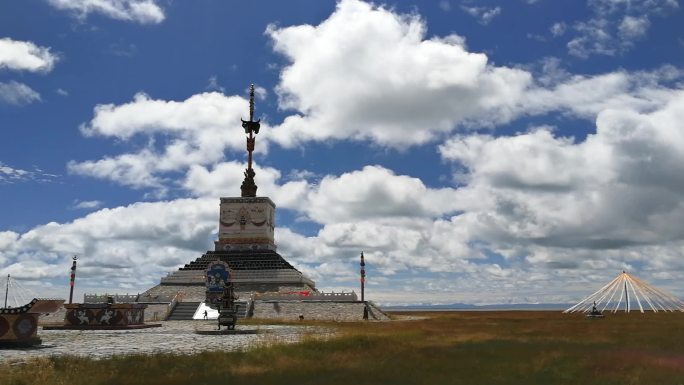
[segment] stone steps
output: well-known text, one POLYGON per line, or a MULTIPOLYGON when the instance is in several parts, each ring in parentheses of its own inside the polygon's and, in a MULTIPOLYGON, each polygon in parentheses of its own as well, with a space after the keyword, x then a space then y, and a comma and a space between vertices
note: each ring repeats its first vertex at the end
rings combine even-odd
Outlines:
POLYGON ((167 320, 173 321, 178 320, 192 320, 195 313, 201 302, 178 302, 174 308, 167 318, 167 320))
MULTIPOLYGON (((195 313, 201 302, 179 302, 168 317, 167 320, 175 321, 178 320, 192 320, 195 313)), ((245 301, 237 301, 235 302, 237 313, 237 319, 243 319, 247 318, 248 314, 248 310, 249 302, 245 301)))
POLYGON ((238 319, 243 319, 247 318, 247 314, 248 302, 244 301, 237 301, 235 302, 236 308, 237 314, 236 314, 238 319))

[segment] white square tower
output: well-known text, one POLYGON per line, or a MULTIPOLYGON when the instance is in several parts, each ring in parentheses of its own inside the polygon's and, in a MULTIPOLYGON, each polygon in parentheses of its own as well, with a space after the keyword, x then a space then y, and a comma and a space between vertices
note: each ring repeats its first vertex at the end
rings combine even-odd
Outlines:
POLYGON ((269 197, 221 197, 218 240, 215 244, 215 251, 241 250, 275 250, 274 234, 275 224, 275 205, 269 197))

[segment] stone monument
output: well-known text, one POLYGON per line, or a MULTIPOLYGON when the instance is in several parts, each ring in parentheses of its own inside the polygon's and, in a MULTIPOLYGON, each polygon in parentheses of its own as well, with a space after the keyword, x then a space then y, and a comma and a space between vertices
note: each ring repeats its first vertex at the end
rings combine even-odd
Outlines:
POLYGON ((240 315, 245 316, 247 312, 248 299, 257 293, 276 292, 317 292, 314 282, 295 268, 278 253, 274 238, 276 206, 270 198, 257 196, 256 174, 252 166, 255 146, 255 136, 260 130, 260 120, 254 120, 254 85, 250 86, 249 121, 241 120, 246 136, 248 162, 241 188, 241 197, 221 197, 219 207, 218 239, 214 243, 214 250, 208 251, 203 255, 161 279, 160 284, 144 292, 139 298, 140 302, 152 303, 157 299, 164 303, 173 299, 185 302, 198 303, 205 302, 205 272, 209 265, 218 261, 225 263, 231 271, 231 282, 237 296, 242 300, 236 302, 240 315))
POLYGON ((247 163, 239 197, 221 197, 219 207, 218 239, 214 243, 214 249, 166 276, 162 278, 160 284, 139 295, 138 302, 151 304, 155 301, 167 303, 171 311, 168 320, 203 319, 206 312, 212 311, 221 326, 234 327, 237 318, 250 317, 266 319, 332 320, 353 321, 364 319, 364 314, 369 314, 373 320, 387 319, 386 315, 374 305, 366 301, 359 301, 356 293, 322 293, 317 290, 314 282, 295 268, 278 253, 274 239, 276 206, 270 198, 257 196, 256 174, 252 166, 255 147, 255 137, 260 131, 260 120, 254 120, 254 85, 250 87, 249 120, 242 120, 242 127, 246 135, 247 163))

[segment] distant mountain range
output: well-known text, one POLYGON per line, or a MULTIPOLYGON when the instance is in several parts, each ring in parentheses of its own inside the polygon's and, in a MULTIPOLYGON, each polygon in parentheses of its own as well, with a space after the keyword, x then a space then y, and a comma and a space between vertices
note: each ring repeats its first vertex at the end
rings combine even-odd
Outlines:
POLYGON ((395 305, 391 306, 381 306, 382 310, 389 311, 443 311, 462 310, 466 311, 491 310, 557 310, 562 311, 572 306, 572 304, 546 303, 540 304, 500 304, 478 305, 459 303, 454 303, 450 304, 423 304, 403 305, 399 306, 395 305))

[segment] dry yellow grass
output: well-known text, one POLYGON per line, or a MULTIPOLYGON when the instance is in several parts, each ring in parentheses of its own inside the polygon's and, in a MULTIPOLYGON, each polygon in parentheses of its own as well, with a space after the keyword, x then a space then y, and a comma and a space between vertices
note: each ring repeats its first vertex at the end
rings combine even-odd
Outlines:
POLYGON ((262 345, 244 352, 222 353, 204 353, 193 356, 162 355, 117 357, 100 361, 75 358, 46 359, 19 366, 0 365, 0 384, 165 384, 212 384, 229 382, 263 384, 469 384, 684 384, 684 313, 611 314, 601 320, 586 320, 580 315, 566 315, 555 312, 438 312, 423 314, 426 319, 380 323, 318 324, 336 328, 338 332, 332 339, 322 339, 311 336, 296 345, 262 345))

